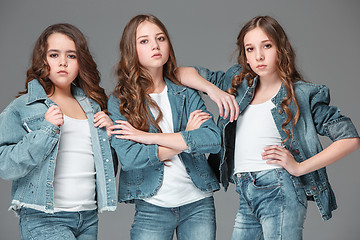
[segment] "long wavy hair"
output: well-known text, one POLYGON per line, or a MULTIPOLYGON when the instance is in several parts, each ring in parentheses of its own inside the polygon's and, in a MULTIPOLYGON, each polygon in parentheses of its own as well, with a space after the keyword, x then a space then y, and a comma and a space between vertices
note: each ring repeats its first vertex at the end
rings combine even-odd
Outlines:
POLYGON ((296 68, 295 63, 295 53, 289 41, 285 32, 279 23, 274 18, 267 16, 257 16, 245 24, 238 35, 237 40, 237 44, 239 53, 237 61, 243 68, 240 74, 234 77, 232 81, 232 88, 228 89, 227 92, 234 95, 236 94, 236 90, 243 80, 247 78, 249 86, 251 86, 256 75, 256 74, 247 63, 245 51, 244 40, 245 35, 250 31, 258 27, 262 29, 270 39, 277 47, 277 71, 286 90, 287 94, 281 104, 281 106, 287 117, 281 127, 288 137, 283 142, 283 143, 290 139, 290 132, 285 127, 291 120, 291 132, 293 133, 296 124, 300 116, 300 112, 297 99, 294 90, 294 83, 302 79, 302 77, 296 68), (288 107, 291 102, 294 102, 297 110, 294 117, 293 115, 288 107))
POLYGON ((116 68, 116 73, 118 80, 117 85, 114 90, 114 95, 121 101, 119 110, 122 115, 127 118, 130 124, 136 128, 144 131, 148 131, 150 126, 151 125, 161 132, 161 130, 158 124, 162 118, 162 113, 159 107, 151 98, 148 93, 153 86, 153 82, 150 74, 139 62, 136 47, 136 32, 139 25, 145 21, 153 23, 159 27, 164 33, 169 45, 169 59, 163 66, 163 76, 166 77, 173 82, 179 85, 182 85, 177 79, 175 74, 176 66, 175 54, 167 31, 163 23, 153 15, 148 14, 146 15, 137 15, 130 20, 125 27, 120 42, 120 54, 121 56, 116 68), (151 116, 149 109, 149 106, 153 107, 159 112, 158 117, 154 120, 151 116))
POLYGON ((100 85, 100 76, 97 65, 93 59, 88 47, 87 41, 85 37, 78 28, 70 24, 64 23, 59 23, 47 27, 38 38, 35 44, 32 55, 32 62, 31 66, 27 71, 27 78, 25 84, 25 91, 19 92, 19 96, 28 92, 28 84, 32 79, 37 79, 43 87, 47 95, 53 94, 55 87, 51 80, 49 79, 50 67, 47 61, 46 55, 48 48, 48 40, 49 36, 55 33, 60 33, 65 35, 74 41, 76 49, 77 60, 79 65, 79 72, 73 83, 82 89, 88 98, 89 97, 99 104, 102 110, 106 110, 107 106, 107 96, 104 90, 100 85))

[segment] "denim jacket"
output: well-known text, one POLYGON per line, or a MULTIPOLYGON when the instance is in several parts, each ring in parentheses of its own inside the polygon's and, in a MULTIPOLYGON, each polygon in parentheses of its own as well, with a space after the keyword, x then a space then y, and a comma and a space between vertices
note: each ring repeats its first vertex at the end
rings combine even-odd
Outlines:
MULTIPOLYGON (((0 115, 0 177, 6 180, 13 180, 12 186, 11 203, 10 208, 18 212, 21 207, 35 208, 50 213, 54 212, 53 185, 56 160, 59 144, 60 128, 44 120, 44 116, 49 107, 56 103, 49 99, 40 83, 35 79, 28 83, 28 93, 21 96, 11 102, 0 115)), ((93 122, 94 114, 100 110, 99 105, 94 101, 86 97, 82 90, 78 87, 72 86, 72 93, 81 106, 85 113, 89 122, 96 172, 96 194, 98 211, 111 210, 116 210, 116 188, 111 150, 108 137, 105 128, 95 128, 93 122)))
MULTIPOLYGON (((189 149, 184 151, 178 155, 185 166, 188 174, 196 187, 203 191, 210 192, 220 189, 219 184, 215 175, 208 164, 204 153, 217 153, 220 149, 220 132, 212 119, 209 120, 202 124, 200 128, 190 131, 185 130, 190 113, 195 110, 200 109, 207 112, 203 101, 197 92, 183 86, 176 85, 169 80, 165 79, 168 89, 168 95, 171 107, 174 128, 174 132, 180 132, 189 149)), ((142 199, 154 196, 162 185, 164 170, 164 162, 160 161, 158 157, 158 145, 147 145, 123 139, 118 139, 113 135, 111 143, 116 152, 121 163, 121 167, 119 181, 119 202, 132 202, 136 199, 142 199)), ((119 112, 120 100, 113 95, 111 95, 108 102, 108 110, 113 121, 118 120, 128 120, 119 112)), ((158 132, 155 128, 151 126, 149 132, 158 132)))
MULTIPOLYGON (((341 114, 339 109, 333 106, 329 106, 330 99, 329 90, 326 86, 308 83, 301 81, 294 83, 294 89, 300 109, 300 117, 294 129, 293 140, 285 141, 285 147, 290 150, 296 161, 301 162, 313 156, 322 151, 322 147, 318 135, 327 136, 333 141, 348 138, 359 137, 355 127, 349 118, 341 114)), ((304 189, 309 200, 315 200, 323 220, 327 220, 331 218, 332 214, 331 212, 337 208, 335 197, 327 177, 326 167, 299 177, 299 189, 304 189)), ((214 165, 218 165, 220 170, 219 177, 221 182, 226 189, 232 180, 234 165, 234 150, 235 144, 236 122, 230 123, 228 119, 219 118, 218 125, 222 132, 222 149, 218 154, 209 156, 209 161, 214 165)), ((235 65, 226 72, 219 71, 213 72, 207 69, 200 67, 194 67, 199 71, 200 75, 223 90, 231 88, 232 81, 233 77, 241 72, 241 65, 235 65)), ((287 134, 282 130, 281 126, 286 119, 286 115, 280 105, 286 95, 286 88, 282 85, 279 92, 271 99, 275 106, 271 111, 274 121, 281 136, 282 141, 287 138, 287 134)), ((239 105, 240 113, 248 106, 253 97, 258 80, 256 77, 252 86, 248 87, 248 81, 244 80, 237 89, 237 94, 236 99, 239 105)), ((296 112, 296 107, 293 102, 288 106, 294 116, 296 112)), ((291 133, 291 122, 284 127, 291 133)))

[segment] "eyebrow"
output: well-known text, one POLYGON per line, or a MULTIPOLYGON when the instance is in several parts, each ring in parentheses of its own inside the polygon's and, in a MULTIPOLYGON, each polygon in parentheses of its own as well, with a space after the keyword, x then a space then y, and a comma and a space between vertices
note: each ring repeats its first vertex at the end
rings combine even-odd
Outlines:
MULTIPOLYGON (((150 36, 148 35, 142 35, 144 36, 139 36, 137 39, 148 37, 150 36)), ((158 36, 164 34, 165 36, 165 33, 163 32, 161 32, 154 35, 158 36)))
MULTIPOLYGON (((270 41, 272 40, 269 39, 261 41, 261 43, 272 42, 270 41)), ((247 43, 249 44, 245 44, 244 46, 249 46, 253 44, 251 43, 247 43)))
MULTIPOLYGON (((56 49, 50 49, 46 52, 62 52, 60 50, 56 49)), ((66 51, 66 53, 75 53, 77 52, 73 50, 70 50, 66 51)))

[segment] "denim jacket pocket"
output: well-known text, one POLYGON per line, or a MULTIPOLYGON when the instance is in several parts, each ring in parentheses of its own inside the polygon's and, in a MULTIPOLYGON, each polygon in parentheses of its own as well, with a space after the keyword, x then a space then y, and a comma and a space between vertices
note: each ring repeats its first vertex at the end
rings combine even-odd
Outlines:
POLYGON ((30 118, 25 119, 23 123, 24 128, 28 131, 26 132, 31 132, 40 129, 42 124, 44 120, 44 116, 42 115, 37 115, 30 118))

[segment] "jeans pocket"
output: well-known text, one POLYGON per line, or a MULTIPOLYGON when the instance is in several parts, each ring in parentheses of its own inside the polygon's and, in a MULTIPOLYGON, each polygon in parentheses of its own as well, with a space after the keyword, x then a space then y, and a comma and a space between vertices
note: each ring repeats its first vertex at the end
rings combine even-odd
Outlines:
POLYGON ((267 170, 256 172, 251 173, 253 184, 257 189, 269 189, 276 188, 280 187, 280 178, 277 170, 275 169, 271 170, 267 170))
POLYGON ((290 178, 293 184, 297 197, 298 201, 306 208, 307 208, 307 198, 304 187, 299 178, 295 176, 291 175, 290 174, 290 178))

